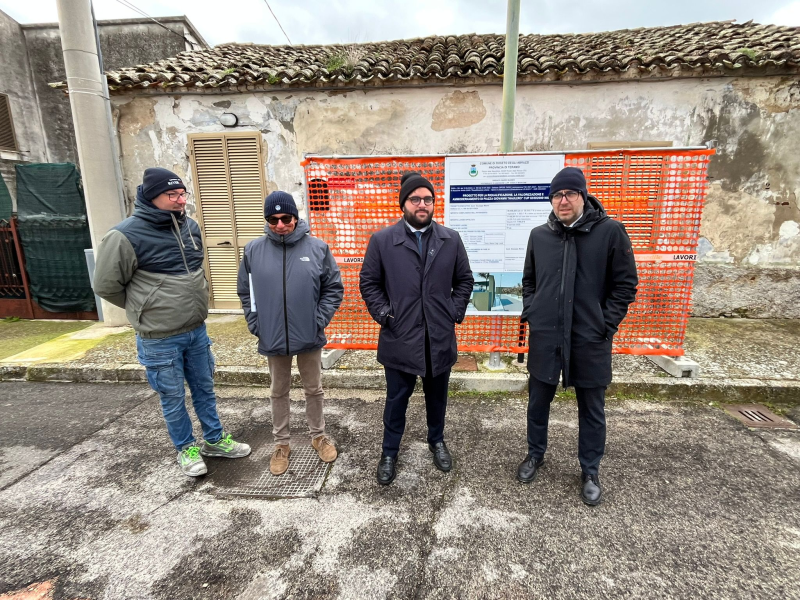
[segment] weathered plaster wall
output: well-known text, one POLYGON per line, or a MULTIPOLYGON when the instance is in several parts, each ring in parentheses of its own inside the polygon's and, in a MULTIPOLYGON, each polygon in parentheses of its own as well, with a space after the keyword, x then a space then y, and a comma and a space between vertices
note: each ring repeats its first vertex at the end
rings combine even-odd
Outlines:
MULTIPOLYGON (((800 190, 800 162, 797 141, 800 130, 800 83, 797 78, 718 79, 586 85, 531 85, 518 88, 515 151, 584 149, 592 141, 672 141, 675 146, 698 145, 710 139, 717 139, 720 149, 710 166, 711 187, 703 220, 695 292, 695 314, 800 317, 800 214, 797 197, 800 190)), ((232 112, 239 117, 239 130, 260 130, 268 148, 266 170, 269 188, 285 189, 303 205, 303 174, 299 164, 304 153, 341 154, 395 154, 495 152, 499 145, 502 89, 497 86, 466 88, 411 88, 362 91, 254 92, 237 94, 125 95, 113 97, 118 115, 126 187, 131 199, 145 167, 163 165, 190 179, 187 133, 225 130, 218 122, 221 112, 232 112)))
POLYGON ((24 28, 25 37, 31 64, 35 89, 45 126, 43 135, 47 148, 50 162, 69 162, 77 164, 77 151, 69 99, 63 91, 50 88, 48 83, 65 80, 65 71, 59 29, 55 27, 43 28, 24 28))
MULTIPOLYGON (((33 80, 45 125, 45 139, 51 162, 78 162, 76 144, 69 99, 62 90, 54 90, 47 84, 65 79, 65 73, 60 33, 56 24, 25 25, 23 28, 33 75, 33 80)), ((184 28, 183 21, 165 23, 170 32, 154 23, 133 24, 129 23, 98 23, 98 33, 105 70, 150 62, 176 55, 185 50, 186 43, 182 37, 184 28)))
POLYGON ((186 50, 186 42, 183 38, 184 32, 184 22, 166 20, 162 23, 166 29, 153 22, 132 24, 128 23, 98 23, 98 33, 105 70, 114 70, 124 67, 152 62, 175 56, 186 50))
POLYGON ((0 152, 0 171, 12 194, 12 198, 16 199, 16 191, 14 165, 22 162, 46 160, 44 141, 42 137, 42 124, 32 81, 31 70, 23 33, 19 24, 0 10, 0 88, 0 93, 8 94, 16 139, 19 152, 0 152))

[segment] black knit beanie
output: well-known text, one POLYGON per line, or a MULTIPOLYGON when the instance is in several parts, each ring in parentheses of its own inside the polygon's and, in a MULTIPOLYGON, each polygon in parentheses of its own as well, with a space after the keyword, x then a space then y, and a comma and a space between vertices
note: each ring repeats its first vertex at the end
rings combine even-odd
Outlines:
POLYGON ((572 190, 580 192, 585 200, 587 196, 587 190, 585 177, 583 173, 579 168, 573 167, 567 167, 559 171, 553 179, 551 183, 550 192, 550 199, 556 193, 563 190, 572 190))
POLYGON ((296 218, 300 218, 298 212, 294 199, 289 193, 282 191, 274 191, 267 196, 265 200, 264 213, 265 219, 276 214, 285 214, 292 215, 296 218))
POLYGON ((177 189, 186 189, 185 184, 179 176, 171 171, 161 168, 147 168, 144 173, 142 185, 142 192, 143 196, 146 200, 151 201, 161 194, 167 191, 177 189))
POLYGON ((410 194, 415 190, 421 187, 428 189, 431 193, 431 195, 435 197, 433 185, 425 178, 417 172, 406 172, 401 179, 401 186, 399 196, 399 200, 400 208, 402 209, 405 201, 410 194))

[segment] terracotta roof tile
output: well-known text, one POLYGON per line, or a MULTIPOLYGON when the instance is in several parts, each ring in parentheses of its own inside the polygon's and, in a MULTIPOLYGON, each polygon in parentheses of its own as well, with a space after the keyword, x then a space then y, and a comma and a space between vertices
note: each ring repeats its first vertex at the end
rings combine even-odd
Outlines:
MULTIPOLYGON (((503 73, 504 36, 468 34, 362 44, 323 46, 272 46, 248 44, 223 44, 212 49, 184 52, 173 58, 107 73, 109 88, 118 91, 151 87, 167 90, 177 87, 205 89, 278 86, 287 87, 350 87, 429 82, 469 83, 500 82, 503 73)), ((568 81, 665 77, 689 75, 716 76, 724 75, 800 73, 800 28, 732 22, 711 22, 667 27, 644 28, 598 33, 554 35, 521 35, 519 44, 518 75, 520 81, 568 81)), ((53 87, 66 87, 63 81, 53 87)))

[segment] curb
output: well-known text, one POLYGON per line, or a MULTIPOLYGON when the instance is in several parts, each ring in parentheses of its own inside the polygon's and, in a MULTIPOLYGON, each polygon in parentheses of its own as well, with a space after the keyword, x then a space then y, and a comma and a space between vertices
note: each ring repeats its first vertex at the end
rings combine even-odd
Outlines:
MULTIPOLYGON (((725 403, 746 401, 752 403, 772 402, 800 404, 800 381, 792 380, 673 378, 628 375, 617 377, 608 388, 609 396, 648 396, 657 399, 714 401, 725 403)), ((59 364, 39 364, 35 365, 0 365, 0 381, 68 382, 79 383, 147 383, 145 369, 137 363, 112 366, 97 364, 67 365, 59 364)), ((450 379, 450 391, 482 393, 525 393, 527 386, 527 376, 522 373, 476 373, 454 372, 450 379)), ((381 370, 322 370, 322 387, 337 389, 384 389, 386 383, 381 370)), ((267 368, 236 366, 218 366, 215 373, 215 384, 235 386, 270 386, 270 377, 267 368)), ((296 368, 291 376, 294 387, 302 385, 296 368)))

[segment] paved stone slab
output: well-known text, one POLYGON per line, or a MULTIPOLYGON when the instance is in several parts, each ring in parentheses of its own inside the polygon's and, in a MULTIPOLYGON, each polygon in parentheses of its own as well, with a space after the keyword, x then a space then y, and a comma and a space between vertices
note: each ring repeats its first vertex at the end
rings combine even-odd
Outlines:
POLYGON ((719 318, 715 319, 689 319, 684 348, 687 356, 700 364, 701 378, 742 378, 784 380, 800 380, 800 320, 782 319, 740 319, 719 318))
MULTIPOLYGON (((800 320, 760 319, 711 319, 693 318, 688 321, 685 345, 686 356, 700 363, 701 378, 714 379, 731 379, 800 380, 800 320)), ((211 315, 208 321, 209 334, 214 342, 214 350, 219 366, 266 368, 265 359, 257 354, 255 339, 247 330, 242 315, 211 315)), ((110 336, 73 363, 104 364, 108 366, 136 363, 135 345, 132 334, 110 336)), ((644 357, 628 355, 613 355, 613 367, 616 378, 632 375, 667 375, 644 357)), ((348 351, 335 365, 334 370, 352 371, 383 370, 372 351, 348 351)), ((511 365, 508 372, 524 371, 524 366, 511 365)), ((486 360, 488 354, 476 354, 478 365, 486 360)))
POLYGON ((125 332, 128 327, 106 327, 99 323, 80 330, 59 336, 1 360, 0 363, 15 364, 33 364, 49 362, 71 362, 79 359, 109 336, 125 332))
POLYGON ((458 359, 456 363, 453 367, 453 371, 459 372, 474 372, 478 371, 478 367, 476 357, 469 355, 462 355, 464 354, 458 356, 458 359))

